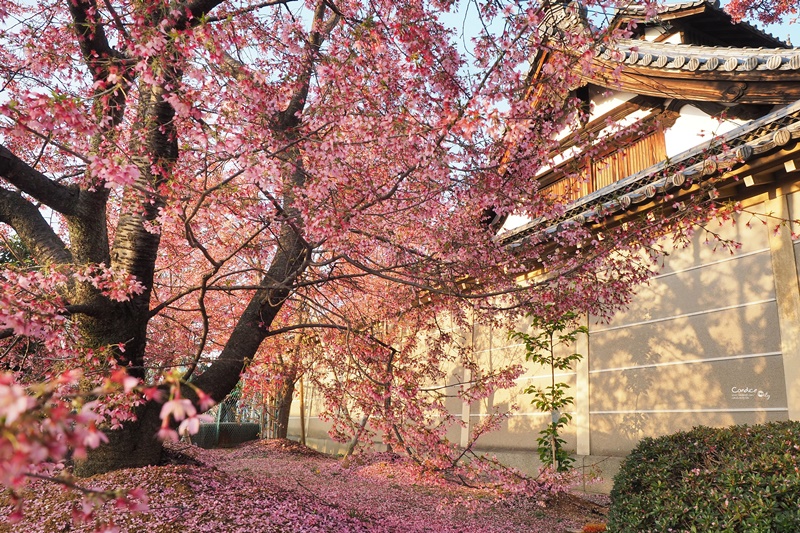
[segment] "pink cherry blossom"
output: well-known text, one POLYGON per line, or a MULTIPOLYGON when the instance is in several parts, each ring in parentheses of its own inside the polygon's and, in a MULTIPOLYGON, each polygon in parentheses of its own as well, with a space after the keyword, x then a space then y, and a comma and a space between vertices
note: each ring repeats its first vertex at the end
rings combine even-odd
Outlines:
POLYGON ((163 420, 167 419, 171 416, 176 421, 181 421, 188 417, 191 418, 195 416, 197 412, 191 401, 187 399, 176 399, 174 400, 170 400, 164 403, 161 410, 160 416, 163 420))
MULTIPOLYGON (((702 196, 665 199, 664 217, 618 225, 600 208, 591 227, 564 219, 572 197, 539 188, 540 172, 554 166, 561 135, 586 116, 573 91, 591 71, 597 45, 626 35, 626 29, 607 36, 575 25, 562 31, 554 48, 547 10, 559 3, 476 0, 469 12, 478 33, 468 44, 446 20, 459 3, 442 0, 309 0, 305 2, 4 1, 0 4, 0 350, 4 370, 0 374, 0 481, 17 494, 32 476, 47 476, 71 456, 78 475, 159 462, 162 453, 152 434, 167 442, 199 429, 200 415, 240 385, 245 402, 279 408, 292 400, 300 383, 313 384, 333 437, 358 449, 378 439, 410 456, 419 477, 442 472, 472 481, 498 475, 498 487, 524 498, 543 487, 521 482, 490 459, 465 463, 476 440, 500 423, 513 407, 492 413, 470 434, 466 452, 447 439, 463 423, 448 411, 449 401, 480 401, 514 384, 523 369, 517 360, 487 363, 462 333, 473 327, 511 330, 525 314, 572 311, 604 318, 628 304, 637 286, 658 271, 660 237, 682 244, 710 217, 737 216, 702 196), (535 230, 506 246, 496 223, 512 213, 538 221, 551 232, 535 230), (547 59, 539 77, 528 77, 532 58, 547 59)), ((95 509, 118 497, 83 489, 95 509)), ((586 157, 595 157, 603 141, 581 141, 586 157)), ((125 529, 114 515, 96 526, 125 529)), ((562 490, 561 480, 545 476, 548 491, 562 490)), ((613 8, 624 3, 588 2, 587 7, 613 8)), ((609 124, 610 143, 623 129, 609 124)), ((16 519, 23 507, 15 502, 8 510, 16 519)), ((289 513, 282 528, 297 530, 289 513)))
MULTIPOLYGON (((29 410, 35 405, 35 401, 26 392, 23 387, 17 384, 0 383, 0 415, 4 420, 4 425, 9 426, 17 420, 21 414, 29 410)), ((6 381, 9 381, 7 374, 6 381)))

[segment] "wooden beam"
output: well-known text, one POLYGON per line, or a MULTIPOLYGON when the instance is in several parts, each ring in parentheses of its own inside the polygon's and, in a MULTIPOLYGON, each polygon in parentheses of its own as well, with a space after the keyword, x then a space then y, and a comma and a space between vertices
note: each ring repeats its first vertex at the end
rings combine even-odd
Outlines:
POLYGON ((585 81, 615 90, 627 91, 655 97, 721 102, 734 102, 742 104, 788 104, 800 99, 800 72, 792 70, 760 71, 745 72, 669 70, 628 65, 623 63, 619 74, 610 75, 620 63, 596 58, 594 62, 596 67, 592 74, 584 76, 585 81))
POLYGON ((714 188, 710 189, 708 194, 710 199, 715 200, 721 201, 736 197, 738 194, 738 190, 737 186, 733 185, 728 185, 718 188, 714 188))
POLYGON ((763 185, 774 181, 774 174, 768 173, 770 174, 747 175, 742 179, 746 187, 751 187, 759 185, 763 185))
POLYGON ((761 154, 753 155, 747 162, 740 166, 735 166, 731 169, 727 171, 721 176, 719 181, 740 181, 742 176, 752 176, 754 186, 762 184, 762 179, 769 178, 765 183, 769 183, 785 171, 784 162, 788 159, 797 159, 800 155, 800 143, 789 143, 793 147, 787 150, 786 145, 779 150, 770 152, 766 154, 761 154))
POLYGON ((784 167, 787 173, 791 173, 796 172, 800 169, 800 158, 789 160, 784 163, 784 167))

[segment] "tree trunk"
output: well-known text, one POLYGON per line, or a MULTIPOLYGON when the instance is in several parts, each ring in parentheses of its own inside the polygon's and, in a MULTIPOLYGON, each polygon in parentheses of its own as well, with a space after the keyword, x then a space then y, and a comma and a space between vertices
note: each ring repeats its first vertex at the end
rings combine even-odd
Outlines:
MULTIPOLYGON (((88 282, 75 283, 66 299, 75 309, 71 311, 89 347, 101 349, 111 346, 110 355, 134 377, 147 378, 147 339, 151 300, 161 235, 150 228, 166 201, 160 191, 171 178, 179 156, 179 133, 172 104, 164 96, 181 86, 183 52, 169 44, 159 56, 151 60, 156 79, 138 80, 138 108, 130 133, 131 144, 124 156, 140 168, 135 186, 127 187, 113 232, 109 230, 108 205, 109 189, 87 169, 86 176, 90 191, 63 185, 33 168, 0 144, 0 178, 21 192, 0 188, 0 223, 11 225, 41 265, 62 264, 77 267, 102 263, 134 276, 147 290, 124 303, 111 302, 88 282), (39 203, 65 216, 69 241, 61 240, 39 210, 39 203), (36 199, 35 204, 21 193, 36 199)), ((235 387, 244 368, 252 360, 291 291, 298 276, 307 268, 311 247, 303 238, 303 222, 294 203, 294 192, 304 184, 306 177, 298 129, 314 71, 314 65, 326 34, 314 30, 307 41, 308 54, 292 85, 296 88, 286 108, 273 116, 269 126, 286 139, 286 149, 281 152, 284 187, 280 195, 274 224, 282 223, 271 264, 219 355, 205 372, 193 377, 193 387, 183 387, 182 396, 197 402, 196 386, 219 402, 235 387)), ((114 127, 123 121, 128 91, 136 79, 131 58, 115 50, 105 35, 103 17, 95 17, 95 2, 72 1, 69 7, 81 52, 95 82, 107 82, 110 72, 121 73, 126 81, 110 93, 103 84, 95 94, 94 111, 101 128, 92 146, 114 140, 114 127)), ((136 409, 137 421, 126 423, 122 428, 105 432, 109 442, 89 452, 87 457, 76 460, 75 475, 89 476, 118 469, 158 464, 162 449, 156 435, 161 423, 159 402, 149 402, 136 409)), ((148 10, 147 23, 162 28, 167 36, 203 20, 207 12, 223 2, 219 0, 191 2, 176 20, 171 19, 176 12, 167 8, 148 10)), ((320 2, 314 15, 316 27, 331 31, 339 17, 324 25, 327 3, 320 2)), ((278 416, 285 436, 294 381, 278 416)))
POLYGON ((136 421, 124 424, 122 428, 105 432, 110 442, 103 444, 89 453, 86 458, 75 461, 74 474, 80 477, 87 477, 124 468, 134 468, 157 464, 161 461, 162 445, 156 436, 161 423, 159 415, 161 406, 154 402, 149 402, 137 411, 138 417, 136 421))
POLYGON ((284 376, 285 383, 281 390, 276 402, 276 426, 275 437, 278 438, 286 439, 288 434, 288 428, 291 409, 295 387, 295 376, 284 376))
MULTIPOLYGON (((203 373, 192 378, 193 384, 219 403, 235 388, 243 371, 267 336, 270 327, 291 292, 295 281, 307 267, 310 250, 302 235, 303 222, 294 203, 295 189, 303 185, 306 177, 301 150, 295 144, 295 129, 299 124, 298 115, 305 105, 313 66, 313 56, 309 56, 309 64, 303 73, 298 87, 286 110, 277 114, 274 129, 285 134, 288 147, 284 159, 289 163, 283 178, 285 186, 281 216, 283 222, 276 244, 276 251, 257 291, 250 300, 220 354, 203 373)), ((144 377, 147 330, 149 303, 161 235, 147 231, 145 223, 154 220, 163 201, 156 191, 178 158, 178 133, 175 128, 174 109, 163 97, 165 90, 158 86, 148 86, 142 81, 139 118, 148 133, 144 147, 149 156, 148 164, 140 167, 141 179, 146 179, 145 195, 136 202, 136 191, 132 192, 127 206, 120 218, 114 243, 110 256, 112 265, 134 275, 148 289, 130 302, 134 318, 130 322, 138 328, 122 340, 137 357, 127 360, 123 354, 117 354, 118 361, 127 366, 134 376, 144 377), (162 170, 154 174, 153 168, 162 170)), ((90 452, 88 458, 76 465, 75 474, 85 476, 122 468, 158 464, 161 456, 161 444, 155 437, 160 425, 160 405, 150 402, 143 407, 138 421, 107 433, 110 442, 90 452)), ((279 431, 285 438, 294 385, 293 379, 285 404, 279 405, 279 431)), ((197 395, 193 387, 183 386, 181 395, 197 403, 197 395)), ((322 36, 315 33, 308 45, 318 50, 322 36)), ((175 81, 180 80, 180 72, 170 71, 166 77, 175 81)), ((316 16, 322 17, 325 10, 321 8, 316 16)))
POLYGON ((301 376, 299 383, 299 389, 300 411, 300 442, 302 445, 306 445, 305 415, 304 387, 303 383, 303 379, 301 376))

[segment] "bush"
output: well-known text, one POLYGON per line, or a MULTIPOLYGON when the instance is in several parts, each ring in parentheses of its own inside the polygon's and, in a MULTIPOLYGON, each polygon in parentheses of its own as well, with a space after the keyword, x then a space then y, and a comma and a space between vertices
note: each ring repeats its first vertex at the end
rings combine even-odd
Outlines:
POLYGON ((756 426, 735 426, 724 428, 697 427, 692 430, 658 438, 644 438, 623 463, 614 481, 607 530, 615 532, 795 532, 800 531, 800 422, 790 421, 756 426))

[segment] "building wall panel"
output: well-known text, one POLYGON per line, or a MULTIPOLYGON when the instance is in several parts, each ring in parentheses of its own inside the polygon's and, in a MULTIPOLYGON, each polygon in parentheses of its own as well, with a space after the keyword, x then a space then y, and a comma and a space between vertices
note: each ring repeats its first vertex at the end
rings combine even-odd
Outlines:
POLYGON ((707 409, 727 410, 774 408, 787 408, 782 361, 779 353, 769 355, 684 364, 646 367, 619 371, 592 373, 590 377, 591 413, 625 411, 667 411, 677 409, 685 410, 688 416, 707 409))
POLYGON ((590 332, 590 371, 623 370, 646 366, 759 354, 779 352, 780 348, 777 312, 774 301, 768 301, 694 315, 590 332))
MULTIPOLYGON (((730 308, 756 302, 774 300, 775 296, 770 255, 768 248, 736 255, 719 254, 716 261, 682 270, 675 270, 659 275, 637 291, 637 295, 630 307, 615 314, 609 326, 615 327, 678 316, 694 314, 716 309, 730 308)), ((593 328, 601 330, 608 328, 600 325, 593 328)))
MULTIPOLYGON (((550 421, 550 413, 541 413, 531 410, 524 410, 518 413, 504 421, 500 430, 483 435, 476 443, 476 449, 490 451, 509 451, 513 450, 520 451, 528 451, 536 456, 538 434, 550 421)), ((576 429, 574 425, 570 425, 563 431, 562 436, 567 443, 564 447, 574 450, 576 446, 576 429)), ((471 421, 473 425, 480 422, 480 415, 473 415, 471 421)))
POLYGON ((670 412, 651 413, 647 412, 601 414, 590 415, 592 431, 591 442, 592 454, 602 456, 623 456, 630 452, 643 437, 654 437, 675 432, 688 430, 695 426, 701 425, 719 427, 737 424, 754 424, 785 420, 786 414, 785 410, 768 411, 764 410, 754 411, 670 412))

